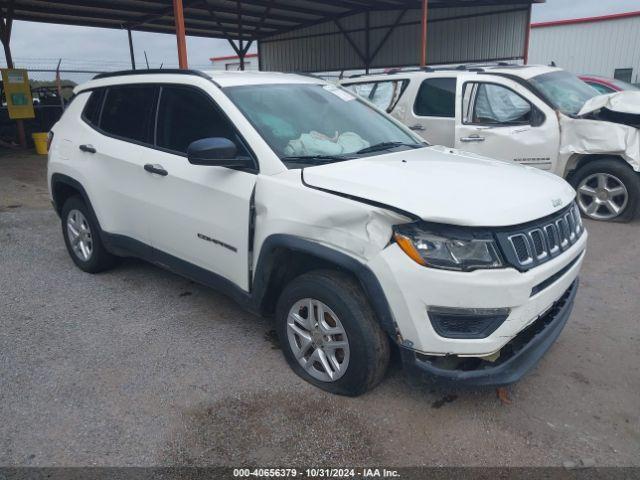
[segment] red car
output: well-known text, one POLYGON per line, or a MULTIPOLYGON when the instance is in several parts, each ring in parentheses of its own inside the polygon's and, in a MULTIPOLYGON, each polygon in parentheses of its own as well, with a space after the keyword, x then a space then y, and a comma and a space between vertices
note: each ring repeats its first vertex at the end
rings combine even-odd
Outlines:
POLYGON ((640 90, 639 88, 629 83, 616 79, 591 75, 583 75, 578 77, 602 94, 608 94, 620 91, 635 90, 640 90))

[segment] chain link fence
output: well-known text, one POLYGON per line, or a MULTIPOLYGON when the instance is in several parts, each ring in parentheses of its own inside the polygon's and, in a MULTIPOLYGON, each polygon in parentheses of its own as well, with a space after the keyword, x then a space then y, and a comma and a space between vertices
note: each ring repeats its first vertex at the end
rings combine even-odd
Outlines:
MULTIPOLYGON (((130 61, 56 59, 52 58, 27 58, 15 57, 14 62, 14 68, 27 70, 31 86, 35 115, 35 119, 24 120, 27 143, 32 144, 31 134, 35 132, 48 132, 60 117, 73 94, 73 88, 77 85, 87 82, 99 73, 131 69, 130 61)), ((17 146, 18 137, 16 123, 9 118, 4 89, 2 87, 0 113, 0 147, 10 147, 17 146)), ((145 61, 143 65, 137 64, 138 69, 155 68, 177 68, 177 65, 170 65, 157 62, 153 63, 145 61)), ((211 64, 189 66, 195 69, 212 69, 211 64)), ((6 62, 0 62, 0 68, 6 68, 6 62)))

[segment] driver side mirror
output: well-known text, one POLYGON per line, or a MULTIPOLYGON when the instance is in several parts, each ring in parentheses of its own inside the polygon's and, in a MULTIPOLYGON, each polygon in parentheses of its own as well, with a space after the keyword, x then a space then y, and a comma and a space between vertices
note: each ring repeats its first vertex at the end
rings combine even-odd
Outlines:
POLYGON ((234 142, 226 138, 216 137, 212 137, 194 141, 187 147, 187 158, 190 163, 196 165, 231 167, 246 167, 251 166, 251 160, 245 159, 237 158, 237 148, 234 142))
POLYGON ((532 105, 532 109, 530 118, 530 122, 531 126, 535 127, 539 127, 540 126, 544 123, 546 119, 544 114, 541 110, 536 107, 532 105))

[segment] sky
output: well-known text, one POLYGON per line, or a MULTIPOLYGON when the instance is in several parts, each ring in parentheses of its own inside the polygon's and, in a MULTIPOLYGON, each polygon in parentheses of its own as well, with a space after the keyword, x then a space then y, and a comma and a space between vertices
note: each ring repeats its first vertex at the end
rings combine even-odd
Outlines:
MULTIPOLYGON (((11 46, 16 66, 27 64, 33 68, 55 68, 56 58, 63 57, 62 68, 81 69, 111 70, 129 68, 129 52, 126 31, 15 21, 13 28, 11 46)), ((640 0, 547 0, 547 3, 534 5, 532 18, 534 22, 600 15, 640 10, 640 0)), ((150 68, 177 66, 176 43, 173 35, 133 32, 136 61, 141 65, 145 65, 144 54, 146 50, 150 68)), ((202 68, 210 65, 209 57, 234 54, 226 40, 187 37, 187 48, 190 66, 194 68, 202 68)))

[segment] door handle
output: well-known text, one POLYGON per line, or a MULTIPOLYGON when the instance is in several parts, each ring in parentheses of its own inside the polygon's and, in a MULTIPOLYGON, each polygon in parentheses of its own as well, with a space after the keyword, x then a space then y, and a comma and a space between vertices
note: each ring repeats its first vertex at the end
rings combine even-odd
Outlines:
POLYGON ((83 144, 79 146, 79 148, 80 150, 87 153, 92 153, 92 154, 96 153, 96 150, 92 145, 88 144, 83 144))
POLYGON ((425 131, 426 129, 423 125, 417 124, 415 125, 409 127, 409 128, 414 131, 425 131))
POLYGON ((168 172, 161 166, 163 165, 155 164, 145 164, 144 167, 145 170, 150 173, 155 174, 162 176, 167 176, 168 172))
POLYGON ((470 135, 472 136, 464 137, 460 138, 460 141, 463 142, 481 142, 485 141, 485 137, 484 137, 477 135, 470 135))

